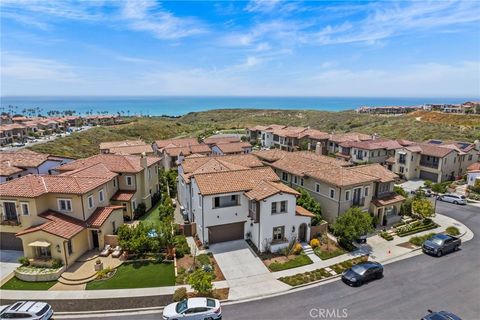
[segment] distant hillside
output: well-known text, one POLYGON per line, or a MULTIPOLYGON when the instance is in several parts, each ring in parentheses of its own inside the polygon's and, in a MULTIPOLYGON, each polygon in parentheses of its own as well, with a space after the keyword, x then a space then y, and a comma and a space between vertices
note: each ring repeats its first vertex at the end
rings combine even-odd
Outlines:
POLYGON ((181 136, 195 136, 215 130, 230 129, 242 129, 249 126, 270 124, 274 123, 295 126, 307 126, 328 132, 334 131, 341 132, 355 131, 369 134, 376 133, 383 137, 390 138, 398 138, 421 141, 433 138, 473 141, 480 138, 480 115, 456 115, 433 112, 416 112, 411 114, 399 116, 389 116, 362 114, 358 114, 352 111, 334 112, 324 111, 229 109, 190 113, 180 118, 174 119, 158 117, 146 118, 140 118, 127 124, 108 127, 98 127, 44 144, 38 145, 31 148, 36 151, 79 158, 84 157, 98 153, 99 142, 139 138, 151 142, 157 139, 171 138, 181 136))

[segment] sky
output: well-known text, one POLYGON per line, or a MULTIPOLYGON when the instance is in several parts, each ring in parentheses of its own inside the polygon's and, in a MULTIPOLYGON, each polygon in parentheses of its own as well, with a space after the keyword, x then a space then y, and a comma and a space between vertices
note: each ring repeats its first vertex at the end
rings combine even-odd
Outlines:
POLYGON ((192 96, 295 96, 370 97, 480 97, 480 1, 359 1, 353 2, 253 0, 249 1, 155 1, 151 0, 119 1, 68 1, 0 0, 1 20, 1 96, 154 96, 169 95, 192 96))

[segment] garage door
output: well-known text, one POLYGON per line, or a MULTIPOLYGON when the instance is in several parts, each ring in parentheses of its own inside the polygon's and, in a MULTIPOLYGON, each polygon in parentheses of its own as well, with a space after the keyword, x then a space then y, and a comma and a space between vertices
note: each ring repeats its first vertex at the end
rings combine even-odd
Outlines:
POLYGON ((438 180, 438 174, 433 173, 421 170, 420 173, 420 179, 429 180, 436 183, 438 180))
POLYGON ((209 244, 235 240, 244 239, 244 221, 239 223, 234 223, 215 226, 208 228, 208 234, 209 244))
POLYGON ((1 232, 0 235, 0 249, 5 250, 18 250, 23 251, 22 239, 16 237, 14 233, 1 232))

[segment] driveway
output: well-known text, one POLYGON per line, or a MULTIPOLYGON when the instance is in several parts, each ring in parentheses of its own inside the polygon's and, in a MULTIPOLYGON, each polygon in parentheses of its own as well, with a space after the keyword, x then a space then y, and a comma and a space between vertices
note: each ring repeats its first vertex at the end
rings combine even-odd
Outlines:
POLYGON ((24 255, 22 251, 6 250, 0 250, 0 281, 7 276, 13 272, 20 265, 18 262, 18 258, 24 255))
POLYGON ((398 185, 403 188, 406 192, 416 191, 417 189, 425 185, 424 184, 425 180, 409 180, 402 183, 398 185))
POLYGON ((229 298, 231 300, 245 299, 251 297, 261 295, 266 295, 286 289, 287 285, 275 279, 274 277, 260 259, 256 256, 247 243, 243 240, 237 240, 210 245, 210 250, 213 254, 227 281, 230 289, 229 298))

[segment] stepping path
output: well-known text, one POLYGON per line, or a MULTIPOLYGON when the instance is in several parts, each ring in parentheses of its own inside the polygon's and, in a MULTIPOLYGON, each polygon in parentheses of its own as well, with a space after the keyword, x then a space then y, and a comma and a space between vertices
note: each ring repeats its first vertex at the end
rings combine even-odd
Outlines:
POLYGON ((301 244, 305 254, 315 263, 316 262, 321 262, 321 260, 315 253, 313 249, 308 243, 304 242, 301 243, 301 244))

